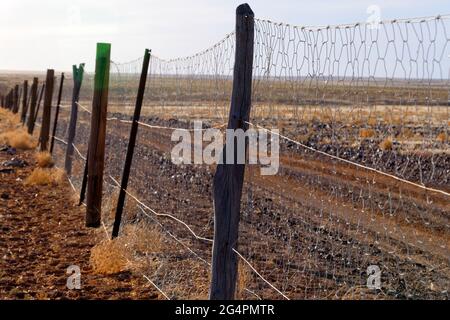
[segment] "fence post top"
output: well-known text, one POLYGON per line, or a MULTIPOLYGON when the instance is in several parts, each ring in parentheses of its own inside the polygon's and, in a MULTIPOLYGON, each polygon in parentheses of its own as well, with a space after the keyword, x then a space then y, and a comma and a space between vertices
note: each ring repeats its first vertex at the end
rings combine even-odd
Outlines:
POLYGON ((254 13, 251 8, 247 3, 245 3, 240 5, 239 5, 236 10, 236 14, 238 15, 254 17, 254 13))
POLYGON ((109 53, 111 49, 111 44, 109 43, 97 43, 97 51, 98 57, 103 56, 109 56, 109 53))

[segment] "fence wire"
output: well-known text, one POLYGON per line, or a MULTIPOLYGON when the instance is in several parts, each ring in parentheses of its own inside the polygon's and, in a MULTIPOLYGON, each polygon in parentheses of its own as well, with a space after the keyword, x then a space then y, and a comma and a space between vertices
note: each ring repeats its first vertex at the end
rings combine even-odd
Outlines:
MULTIPOLYGON (((304 27, 255 19, 252 109, 249 124, 262 130, 280 129, 280 161, 278 174, 271 176, 261 176, 259 165, 247 165, 242 199, 239 244, 235 249, 240 259, 237 297, 244 299, 348 299, 375 298, 382 299, 431 298, 448 299, 449 267, 449 210, 448 199, 450 172, 449 123, 450 24, 448 16, 388 21, 375 25, 363 23, 320 27, 304 27), (381 269, 381 289, 374 289, 367 286, 369 265, 381 269)), ((235 36, 233 31, 211 48, 191 56, 168 60, 152 55, 128 190, 136 199, 127 196, 121 233, 133 255, 130 263, 168 299, 207 298, 210 272, 211 244, 201 239, 213 239, 212 180, 215 168, 207 165, 175 165, 171 160, 171 129, 186 129, 194 136, 192 120, 201 119, 205 128, 216 127, 222 129, 228 118, 235 50, 235 36), (156 212, 165 212, 167 216, 150 215, 144 204, 156 212)), ((111 62, 104 179, 111 177, 120 182, 142 64, 142 58, 126 63, 111 62)), ((80 188, 89 133, 93 75, 86 74, 81 91, 75 145, 74 167, 71 182, 76 190, 80 188)), ((106 230, 111 231, 118 192, 115 183, 104 183, 103 218, 106 230)), ((62 108, 57 133, 59 158, 63 160, 69 115, 68 108, 62 108)), ((69 85, 64 91, 63 105, 71 105, 71 89, 69 85)))

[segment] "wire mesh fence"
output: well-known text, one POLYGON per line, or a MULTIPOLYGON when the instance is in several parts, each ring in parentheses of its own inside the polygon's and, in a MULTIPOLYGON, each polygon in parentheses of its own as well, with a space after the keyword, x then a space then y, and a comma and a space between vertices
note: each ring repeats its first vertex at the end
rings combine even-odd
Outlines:
MULTIPOLYGON (((255 19, 252 112, 248 125, 278 139, 280 143, 278 174, 270 176, 260 175, 260 165, 247 165, 241 208, 239 245, 234 249, 239 258, 238 299, 343 299, 376 298, 380 299, 433 298, 448 299, 449 265, 449 126, 450 16, 427 18, 387 21, 376 25, 363 23, 320 27, 303 27, 255 19), (366 285, 373 265, 381 271, 381 287, 376 290, 366 285)), ((213 165, 175 165, 171 160, 171 135, 174 129, 188 129, 192 136, 204 132, 192 129, 194 120, 203 120, 203 128, 223 128, 228 119, 235 51, 235 35, 233 31, 212 47, 192 56, 169 60, 152 56, 122 224, 120 237, 130 252, 128 262, 161 292, 161 298, 207 298, 209 287, 213 225, 212 182, 215 170, 213 165)), ((103 227, 108 235, 111 231, 141 69, 142 58, 126 63, 111 63, 103 197, 103 227)), ((73 171, 69 178, 75 190, 79 193, 84 170, 90 126, 90 104, 93 94, 93 75, 86 74, 79 99, 73 171)), ((70 77, 66 77, 55 151, 58 166, 63 166, 72 90, 70 77)))

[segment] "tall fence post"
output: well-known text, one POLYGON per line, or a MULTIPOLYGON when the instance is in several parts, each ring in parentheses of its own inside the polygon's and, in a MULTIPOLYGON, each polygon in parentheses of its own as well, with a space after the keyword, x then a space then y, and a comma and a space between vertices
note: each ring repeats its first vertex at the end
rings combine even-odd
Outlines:
POLYGON ((85 199, 86 189, 87 185, 88 167, 89 152, 89 148, 88 148, 85 162, 81 187, 80 192, 79 201, 79 205, 80 207, 83 203, 85 199))
POLYGON ((125 199, 125 191, 127 188, 136 140, 138 128, 138 122, 140 118, 141 111, 145 90, 150 59, 150 50, 146 49, 144 56, 142 69, 138 91, 136 102, 130 134, 127 152, 123 172, 120 190, 116 209, 115 218, 112 234, 113 239, 117 237, 119 232, 125 199))
POLYGON ((22 124, 25 124, 27 111, 28 90, 28 82, 29 81, 25 80, 23 86, 23 90, 22 105, 22 109, 21 118, 22 124))
MULTIPOLYGON (((212 263, 212 275, 210 293, 210 300, 234 300, 237 276, 237 256, 234 251, 237 247, 240 212, 240 204, 244 178, 245 164, 237 164, 237 144, 234 142, 234 164, 227 164, 226 153, 226 145, 223 150, 224 164, 218 164, 213 183, 214 207, 215 211, 213 252, 212 263)), ((254 37, 254 14, 248 4, 241 4, 236 11, 236 42, 235 61, 233 79, 233 87, 228 125, 228 129, 240 129, 247 130, 251 105, 252 74, 254 37)))
POLYGON ((6 94, 5 103, 5 108, 8 109, 9 109, 10 103, 10 92, 8 92, 7 96, 6 94))
POLYGON ((36 111, 34 117, 34 122, 36 122, 38 115, 40 107, 42 100, 43 95, 45 90, 45 86, 46 88, 45 82, 44 82, 41 88, 40 94, 39 95, 39 99, 37 105, 36 111))
POLYGON ((32 84, 30 93, 31 97, 27 126, 28 132, 31 136, 32 135, 34 130, 35 110, 37 102, 38 86, 38 79, 39 78, 35 77, 32 84))
POLYGON ((11 101, 11 91, 7 94, 6 98, 6 102, 5 105, 6 103, 6 108, 9 109, 10 109, 11 101))
POLYGON ((60 108, 61 101, 62 95, 63 86, 64 82, 64 73, 61 73, 61 76, 59 90, 57 100, 56 110, 55 115, 52 133, 50 148, 50 152, 52 155, 53 151, 55 138, 58 120, 60 108))
POLYGON ((14 89, 11 89, 10 94, 10 103, 9 108, 12 112, 14 108, 14 89))
POLYGON ((48 143, 50 131, 51 113, 51 107, 53 94, 54 76, 54 70, 50 69, 47 71, 46 82, 44 102, 43 108, 42 123, 39 141, 40 143, 40 151, 48 151, 48 143))
POLYGON ((75 64, 73 67, 73 79, 74 83, 72 95, 71 113, 70 118, 68 133, 66 154, 65 157, 65 170, 68 176, 70 176, 72 171, 72 163, 73 159, 74 149, 73 145, 76 133, 76 127, 78 112, 78 104, 81 86, 82 84, 84 72, 84 64, 80 64, 78 69, 75 64))
POLYGON ((13 108, 12 110, 14 114, 18 113, 19 105, 19 85, 15 85, 14 92, 13 108))
POLYGON ((110 57, 111 45, 104 43, 98 43, 97 48, 94 87, 94 94, 91 118, 91 127, 89 143, 88 168, 87 195, 87 199, 86 204, 87 208, 86 215, 86 226, 96 228, 100 226, 101 220, 102 187, 103 181, 103 176, 105 148, 106 122, 109 82, 110 57))

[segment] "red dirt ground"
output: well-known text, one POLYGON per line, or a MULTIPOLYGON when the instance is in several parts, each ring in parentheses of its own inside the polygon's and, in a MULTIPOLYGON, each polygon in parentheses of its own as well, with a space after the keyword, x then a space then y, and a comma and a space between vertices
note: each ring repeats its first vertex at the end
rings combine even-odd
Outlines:
MULTIPOLYGON (((158 293, 146 280, 129 272, 124 272, 111 276, 95 275, 89 265, 90 249, 105 237, 103 230, 88 229, 84 225, 84 209, 74 205, 73 193, 68 182, 64 181, 56 186, 26 186, 23 182, 30 174, 35 166, 33 151, 19 151, 15 156, 28 162, 30 166, 15 169, 13 173, 0 173, 0 295, 0 299, 152 299, 158 298, 158 293), (69 290, 66 286, 68 276, 67 269, 71 265, 78 265, 81 270, 81 290, 69 290)), ((0 151, 0 163, 10 160, 12 156, 0 151)))

